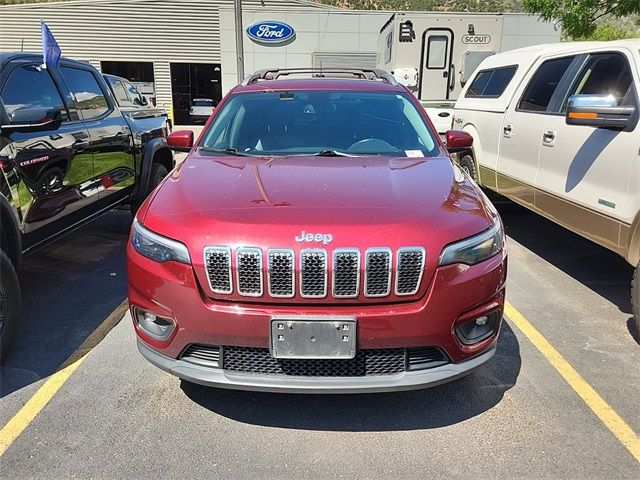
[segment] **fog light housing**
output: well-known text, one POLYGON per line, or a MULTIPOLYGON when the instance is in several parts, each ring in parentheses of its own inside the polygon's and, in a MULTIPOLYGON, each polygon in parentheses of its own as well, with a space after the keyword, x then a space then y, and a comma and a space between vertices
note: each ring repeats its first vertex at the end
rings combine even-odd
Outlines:
POLYGON ((500 311, 495 311, 467 321, 459 325, 456 329, 456 333, 461 342, 466 345, 474 344, 484 340, 494 335, 498 327, 500 318, 500 311))
POLYGON ((159 316, 147 311, 140 309, 135 309, 135 320, 139 327, 148 335, 152 338, 161 341, 165 341, 169 339, 175 330, 176 324, 174 320, 169 318, 159 316))

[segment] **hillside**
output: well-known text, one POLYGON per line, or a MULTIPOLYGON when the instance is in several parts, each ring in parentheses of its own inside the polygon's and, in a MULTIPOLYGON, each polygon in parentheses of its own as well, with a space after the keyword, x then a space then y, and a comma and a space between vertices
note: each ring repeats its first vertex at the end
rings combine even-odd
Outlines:
POLYGON ((524 11, 521 0, 315 0, 321 3, 351 9, 380 10, 404 10, 427 11, 462 12, 519 12, 524 11))

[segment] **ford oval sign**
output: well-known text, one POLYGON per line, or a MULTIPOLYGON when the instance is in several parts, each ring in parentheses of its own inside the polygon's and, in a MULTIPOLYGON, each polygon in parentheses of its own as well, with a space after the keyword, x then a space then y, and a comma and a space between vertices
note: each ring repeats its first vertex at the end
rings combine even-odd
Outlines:
POLYGON ((289 44, 295 40, 295 31, 291 26, 283 22, 277 21, 260 21, 252 24, 248 27, 246 31, 250 39, 256 43, 268 46, 283 46, 289 44))

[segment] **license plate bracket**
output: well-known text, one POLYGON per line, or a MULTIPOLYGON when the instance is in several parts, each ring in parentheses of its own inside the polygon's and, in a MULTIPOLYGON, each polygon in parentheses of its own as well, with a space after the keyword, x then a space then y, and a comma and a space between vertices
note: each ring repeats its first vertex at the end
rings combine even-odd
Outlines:
POLYGON ((324 316, 310 317, 271 317, 271 353, 274 358, 283 359, 350 359, 355 357, 356 351, 356 321, 355 317, 331 316, 324 316))

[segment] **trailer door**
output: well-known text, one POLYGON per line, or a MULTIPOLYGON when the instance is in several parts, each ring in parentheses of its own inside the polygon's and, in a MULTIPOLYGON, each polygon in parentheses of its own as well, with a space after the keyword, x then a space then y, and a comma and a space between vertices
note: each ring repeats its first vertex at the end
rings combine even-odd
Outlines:
POLYGON ((429 28, 423 33, 421 74, 419 94, 419 99, 426 100, 432 99, 436 100, 449 99, 451 76, 451 67, 453 48, 453 33, 450 29, 438 28, 429 28))

